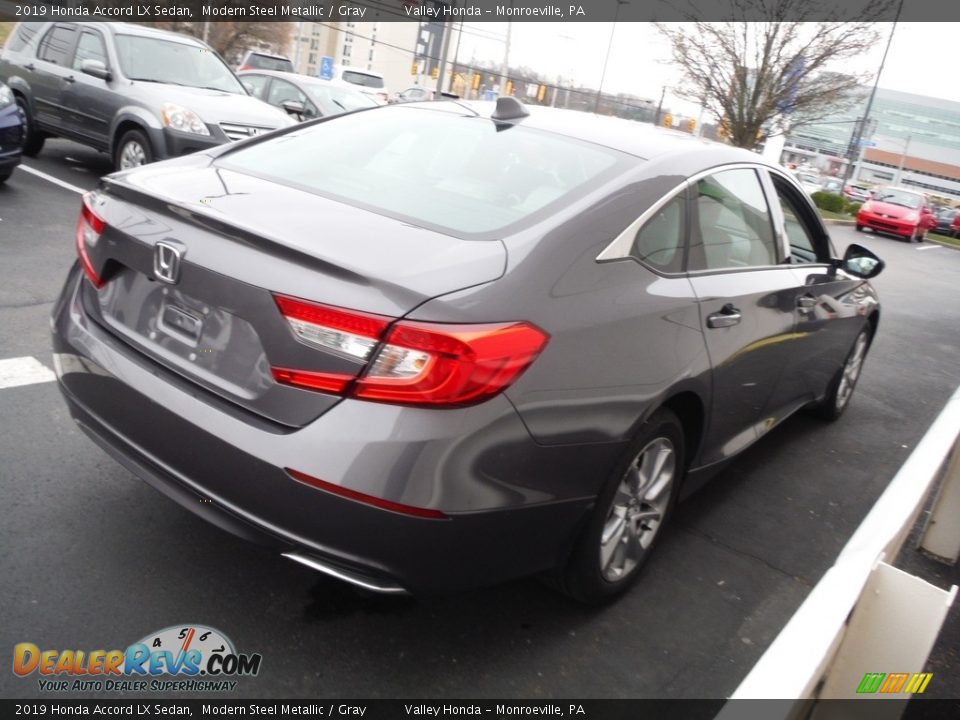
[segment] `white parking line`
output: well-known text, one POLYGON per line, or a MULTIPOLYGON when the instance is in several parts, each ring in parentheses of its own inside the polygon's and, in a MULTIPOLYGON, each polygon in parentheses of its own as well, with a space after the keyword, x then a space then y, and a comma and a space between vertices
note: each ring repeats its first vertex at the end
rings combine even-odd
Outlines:
POLYGON ((25 164, 21 163, 19 168, 27 172, 73 192, 80 194, 86 193, 87 191, 41 171, 35 169, 25 164))
POLYGON ((929 245, 931 246, 918 247, 914 249, 920 251, 927 250, 940 249, 941 246, 937 245, 929 245))
POLYGON ((38 383, 49 382, 56 380, 55 373, 34 358, 28 356, 23 357, 0 360, 0 389, 38 383))

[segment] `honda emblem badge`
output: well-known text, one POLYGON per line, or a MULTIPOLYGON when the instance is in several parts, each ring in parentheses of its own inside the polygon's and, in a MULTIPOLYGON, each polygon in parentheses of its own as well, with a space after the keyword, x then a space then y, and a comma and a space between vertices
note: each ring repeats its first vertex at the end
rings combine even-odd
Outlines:
POLYGON ((178 248, 168 243, 161 241, 156 244, 154 254, 154 274, 157 279, 168 284, 175 284, 179 281, 180 263, 182 255, 182 251, 178 248))

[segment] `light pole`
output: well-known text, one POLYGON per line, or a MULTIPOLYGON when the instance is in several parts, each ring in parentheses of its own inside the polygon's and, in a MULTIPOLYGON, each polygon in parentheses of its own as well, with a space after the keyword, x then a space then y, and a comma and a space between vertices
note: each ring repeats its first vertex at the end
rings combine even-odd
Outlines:
POLYGON ((861 149, 860 145, 863 129, 869 122, 869 118, 879 81, 903 6, 903 0, 900 0, 897 10, 876 77, 870 93, 866 107, 862 117, 862 122, 855 124, 853 133, 847 155, 848 162, 844 172, 843 181, 844 188, 849 181, 852 174, 855 161, 859 158, 861 149))
POLYGON ((897 170, 896 177, 894 184, 898 186, 901 184, 902 174, 911 140, 913 136, 908 135, 905 142, 900 158, 897 170))
POLYGON ((595 114, 598 111, 601 98, 602 90, 615 32, 621 6, 629 4, 629 0, 616 0, 617 4, 611 30, 610 37, 603 65, 601 77, 595 100, 594 110, 595 114))

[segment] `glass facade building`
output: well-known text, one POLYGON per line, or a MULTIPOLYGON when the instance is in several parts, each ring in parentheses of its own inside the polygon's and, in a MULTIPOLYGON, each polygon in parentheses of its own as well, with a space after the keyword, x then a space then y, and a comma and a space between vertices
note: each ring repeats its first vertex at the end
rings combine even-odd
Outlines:
MULTIPOLYGON (((870 115, 875 125, 856 163, 853 179, 874 183, 890 183, 918 189, 960 202, 960 103, 924 96, 878 88, 870 115)), ((784 152, 784 160, 795 162, 805 160, 829 174, 841 174, 846 163, 845 157, 854 129, 855 122, 865 109, 868 91, 864 90, 861 101, 851 109, 841 113, 831 120, 797 128, 787 137, 784 152)))

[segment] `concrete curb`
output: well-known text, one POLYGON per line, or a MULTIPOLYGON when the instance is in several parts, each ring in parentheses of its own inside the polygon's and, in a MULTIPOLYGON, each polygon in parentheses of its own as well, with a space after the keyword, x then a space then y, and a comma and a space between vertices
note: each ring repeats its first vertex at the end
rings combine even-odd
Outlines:
POLYGON ((831 225, 850 226, 855 225, 856 220, 847 220, 833 219, 821 218, 824 224, 831 225))

